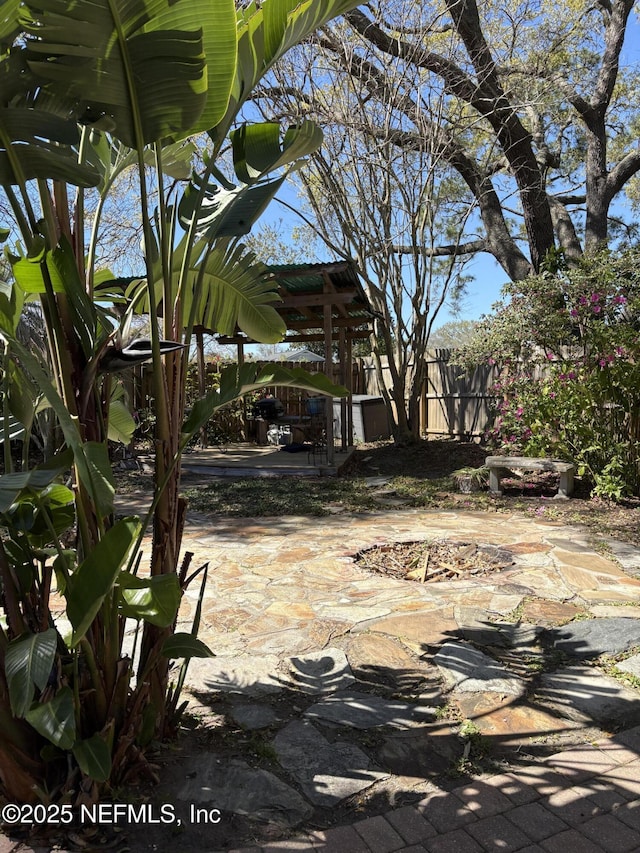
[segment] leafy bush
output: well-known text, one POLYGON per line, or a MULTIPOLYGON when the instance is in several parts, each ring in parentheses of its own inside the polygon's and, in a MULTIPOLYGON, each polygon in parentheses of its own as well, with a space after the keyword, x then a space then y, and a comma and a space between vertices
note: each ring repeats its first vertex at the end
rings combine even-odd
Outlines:
POLYGON ((568 268, 561 262, 534 277, 505 286, 505 299, 495 307, 495 314, 483 320, 472 342, 458 358, 466 364, 489 363, 498 367, 498 378, 492 389, 495 399, 495 424, 487 437, 506 452, 530 455, 548 455, 577 462, 580 474, 589 478, 597 495, 619 500, 640 490, 640 347, 638 339, 640 302, 640 251, 630 250, 617 256, 606 252, 584 259, 577 267, 568 268))

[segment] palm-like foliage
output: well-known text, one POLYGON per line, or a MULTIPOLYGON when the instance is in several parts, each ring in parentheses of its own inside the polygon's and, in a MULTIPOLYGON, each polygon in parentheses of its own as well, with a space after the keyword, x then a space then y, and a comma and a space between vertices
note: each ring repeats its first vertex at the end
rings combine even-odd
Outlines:
POLYGON ((26 62, 33 74, 47 83, 47 91, 71 102, 76 115, 93 123, 103 117, 113 135, 132 148, 172 137, 182 138, 186 131, 200 130, 217 123, 226 110, 229 91, 235 76, 236 38, 233 0, 218 0, 214 3, 195 4, 189 0, 139 0, 135 2, 96 3, 84 0, 70 4, 63 0, 27 7, 21 18, 21 26, 32 38, 27 43, 26 62))
MULTIPOLYGON (((0 792, 12 800, 34 799, 44 789, 64 798, 77 790, 97 797, 100 783, 121 780, 140 763, 145 742, 167 731, 166 709, 176 709, 176 694, 168 695, 168 657, 209 654, 191 635, 175 635, 175 623, 186 572, 178 572, 184 504, 179 497, 179 461, 187 440, 219 406, 275 380, 274 373, 245 370, 227 377, 220 392, 201 401, 184 422, 184 375, 191 332, 195 323, 228 333, 238 325, 258 340, 276 341, 284 331, 273 305, 275 294, 261 281, 261 266, 232 238, 250 228, 290 169, 321 142, 318 130, 308 123, 282 134, 275 124, 237 130, 233 142, 237 186, 225 181, 215 164, 222 144, 252 88, 279 55, 330 17, 356 5, 348 0, 267 0, 237 13, 233 0, 204 4, 194 0, 41 0, 3 0, 0 21, 0 181, 15 217, 0 239, 18 231, 22 245, 11 249, 15 285, 0 288, 0 329, 4 343, 5 424, 11 415, 29 429, 26 401, 33 386, 48 401, 64 438, 64 451, 34 471, 8 472, 0 480, 0 523, 10 534, 0 545, 4 619, 0 625, 0 792), (108 435, 126 434, 129 425, 113 373, 104 370, 105 356, 114 352, 131 312, 144 306, 150 311, 155 407, 157 416, 155 492, 150 512, 155 526, 149 578, 135 574, 145 525, 133 518, 114 520, 114 485, 106 445, 108 435), (102 202, 122 168, 137 168, 146 265, 127 291, 106 272, 93 268, 102 202), (40 299, 50 346, 50 365, 20 342, 17 327, 24 299, 40 299), (213 144, 201 176, 193 176, 183 200, 168 203, 168 175, 186 179, 193 148, 179 141, 207 129, 213 144), (135 619, 142 631, 137 677, 123 648, 124 618, 135 619), (83 187, 96 187, 101 198, 95 223, 85 222, 83 187), (64 599, 70 633, 52 612, 50 593, 55 585, 64 599), (72 467, 72 489, 57 482, 72 467), (181 219, 187 232, 180 240, 175 232, 181 219)), ((277 381, 331 391, 324 380, 279 370, 277 381)))

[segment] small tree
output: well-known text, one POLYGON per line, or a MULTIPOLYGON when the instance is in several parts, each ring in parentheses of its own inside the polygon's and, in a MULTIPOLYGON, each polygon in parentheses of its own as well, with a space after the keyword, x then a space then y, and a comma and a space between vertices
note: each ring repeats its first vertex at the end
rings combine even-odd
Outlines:
POLYGON ((3 618, 0 628, 0 787, 9 800, 97 798, 102 786, 123 781, 143 766, 145 745, 171 728, 180 689, 168 687, 169 659, 211 654, 192 634, 175 634, 177 610, 190 572, 179 556, 185 505, 179 494, 180 456, 188 441, 218 408, 259 387, 292 384, 331 392, 325 379, 279 368, 258 370, 250 365, 223 374, 220 386, 195 403, 184 419, 186 363, 194 324, 229 333, 238 325, 257 340, 278 341, 286 331, 272 304, 277 297, 262 280, 262 266, 235 239, 249 230, 298 159, 317 148, 322 134, 309 122, 283 132, 273 123, 237 127, 231 134, 235 184, 219 172, 219 156, 242 104, 270 65, 301 37, 353 4, 344 0, 271 0, 236 11, 233 0, 202 4, 194 0, 125 3, 52 0, 44 5, 5 3, 0 36, 0 181, 14 220, 2 232, 2 240, 13 238, 9 254, 16 283, 0 289, 0 331, 4 345, 5 450, 16 418, 26 439, 34 419, 33 399, 40 394, 54 412, 65 442, 61 451, 39 468, 12 473, 10 455, 5 452, 6 473, 0 480, 0 523, 7 533, 0 546, 0 578, 3 618), (155 491, 147 519, 116 519, 107 437, 127 439, 135 426, 118 393, 118 371, 144 359, 153 361, 155 491), (145 267, 141 277, 124 282, 96 265, 102 205, 119 174, 129 167, 137 176, 145 267), (24 301, 39 298, 49 341, 49 365, 22 343, 17 330, 24 301), (187 137, 205 131, 210 139, 204 170, 184 188, 177 181, 190 177, 192 149, 187 137), (132 313, 144 310, 150 314, 150 340, 123 345, 132 313), (138 575, 142 538, 150 518, 154 525, 149 577, 138 575), (138 626, 136 679, 133 658, 123 646, 127 618, 138 626), (84 188, 97 187, 100 197, 92 222, 85 217, 84 188), (56 612, 50 591, 57 586, 65 614, 56 612), (71 469, 70 486, 59 481, 71 469))
POLYGON ((467 344, 472 338, 477 326, 477 320, 472 320, 463 319, 461 320, 450 320, 432 331, 429 341, 430 347, 435 348, 447 348, 449 349, 460 348, 467 344))
MULTIPOLYGON (((376 317, 375 332, 370 336, 368 352, 374 356, 380 390, 386 402, 395 439, 401 444, 419 439, 419 403, 425 379, 425 352, 439 312, 448 301, 454 303, 466 286, 463 251, 440 252, 436 244, 445 233, 452 247, 458 245, 467 222, 468 204, 452 183, 449 167, 441 149, 441 134, 436 124, 423 118, 433 112, 443 115, 447 107, 446 93, 424 87, 420 71, 403 59, 386 56, 382 72, 375 47, 341 23, 319 34, 314 42, 300 47, 275 67, 270 84, 261 87, 255 97, 266 111, 274 109, 294 122, 308 116, 320 122, 325 130, 325 145, 310 156, 310 167, 296 176, 308 211, 307 222, 335 256, 355 260, 376 317), (388 372, 383 372, 383 355, 388 372)), ((420 9, 404 7, 399 29, 419 27, 420 9)))

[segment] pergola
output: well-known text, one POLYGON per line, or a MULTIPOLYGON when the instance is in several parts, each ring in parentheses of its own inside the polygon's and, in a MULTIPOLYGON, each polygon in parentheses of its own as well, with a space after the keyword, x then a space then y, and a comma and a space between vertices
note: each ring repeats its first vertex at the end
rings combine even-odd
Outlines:
MULTIPOLYGON (((345 450, 353 441, 352 386, 352 341, 369 337, 375 315, 364 292, 355 264, 349 260, 329 263, 272 265, 267 268, 266 279, 272 281, 282 301, 273 305, 285 322, 288 332, 284 342, 299 343, 324 342, 324 370, 329 379, 334 379, 333 345, 337 344, 338 364, 338 382, 347 388, 349 395, 341 400, 341 447, 345 450)), ((237 346, 239 364, 244 360, 244 347, 255 342, 239 332, 232 336, 218 336, 220 344, 233 344, 237 346)), ((326 409, 329 464, 333 461, 333 407, 329 404, 326 409)))

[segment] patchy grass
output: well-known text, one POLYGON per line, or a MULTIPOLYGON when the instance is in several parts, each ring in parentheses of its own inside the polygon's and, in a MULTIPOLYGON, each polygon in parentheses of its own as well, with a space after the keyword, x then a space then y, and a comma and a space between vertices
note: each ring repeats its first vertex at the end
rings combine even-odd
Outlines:
POLYGON ((338 508, 351 512, 360 512, 375 508, 375 503, 363 480, 339 478, 308 478, 283 477, 279 478, 220 478, 210 485, 204 486, 187 487, 184 492, 192 510, 221 515, 247 517, 281 515, 325 515, 338 508))
POLYGON ((600 668, 608 675, 628 686, 635 688, 640 688, 640 678, 634 674, 618 668, 618 664, 640 654, 640 646, 635 646, 615 655, 604 655, 600 657, 598 663, 600 668))
MULTIPOLYGON (((250 517, 276 515, 325 515, 342 512, 351 513, 392 510, 400 508, 463 509, 501 513, 519 512, 546 521, 585 525, 590 529, 594 543, 606 552, 606 538, 611 537, 640 546, 640 501, 636 499, 620 504, 590 498, 586 487, 577 479, 575 497, 568 501, 552 500, 558 486, 551 475, 506 481, 504 496, 495 498, 484 491, 468 495, 459 494, 452 477, 453 472, 462 467, 480 467, 489 451, 476 444, 444 440, 423 442, 411 447, 398 448, 389 441, 361 446, 356 451, 346 471, 339 477, 310 478, 306 477, 254 478, 218 478, 205 484, 184 482, 184 493, 192 510, 219 515, 250 517)), ((118 475, 118 489, 120 493, 148 491, 151 487, 150 477, 137 471, 118 475)))

